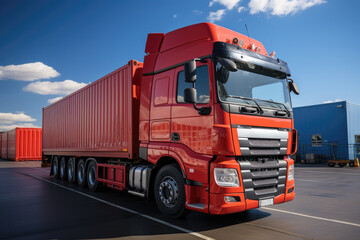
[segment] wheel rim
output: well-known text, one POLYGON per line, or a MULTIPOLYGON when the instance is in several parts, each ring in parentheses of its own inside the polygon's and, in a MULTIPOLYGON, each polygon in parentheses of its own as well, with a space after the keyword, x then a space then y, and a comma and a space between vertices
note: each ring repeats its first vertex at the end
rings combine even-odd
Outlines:
POLYGON ((61 167, 60 165, 60 174, 62 178, 65 174, 65 161, 63 158, 60 163, 61 167))
POLYGON ((172 177, 168 176, 167 176, 162 179, 162 180, 159 187, 159 193, 160 199, 164 205, 168 207, 172 207, 175 206, 178 201, 179 197, 179 190, 178 185, 175 180, 172 177))
POLYGON ((81 183, 83 182, 84 176, 84 168, 83 164, 80 164, 78 170, 78 178, 81 183))
POLYGON ((95 172, 95 168, 92 166, 89 170, 88 177, 90 185, 93 186, 95 183, 96 179, 95 172))

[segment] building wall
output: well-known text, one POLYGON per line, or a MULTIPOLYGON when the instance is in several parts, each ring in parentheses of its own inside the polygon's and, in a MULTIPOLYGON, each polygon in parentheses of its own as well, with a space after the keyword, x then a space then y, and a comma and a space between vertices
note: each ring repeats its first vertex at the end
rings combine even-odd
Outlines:
MULTIPOLYGON (((360 106, 359 104, 347 103, 347 115, 348 135, 348 143, 351 144, 356 144, 355 139, 355 135, 359 135, 360 137, 360 106)), ((349 158, 352 159, 356 158, 360 158, 360 146, 353 145, 349 145, 349 158)), ((360 141, 356 143, 360 145, 360 141)))
POLYGON ((294 124, 299 134, 298 154, 301 154, 302 159, 304 159, 306 153, 313 153, 318 155, 322 155, 328 158, 336 152, 341 151, 341 155, 348 156, 348 149, 344 146, 348 144, 347 114, 347 105, 345 100, 341 102, 338 102, 300 107, 294 108, 294 124), (320 134, 322 137, 322 146, 311 146, 311 139, 313 134, 320 134), (341 147, 333 147, 334 143, 341 147))

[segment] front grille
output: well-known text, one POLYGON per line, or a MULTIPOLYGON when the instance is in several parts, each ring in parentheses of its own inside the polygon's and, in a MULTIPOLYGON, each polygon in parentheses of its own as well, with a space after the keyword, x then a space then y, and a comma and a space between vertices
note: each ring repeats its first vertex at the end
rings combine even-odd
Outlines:
POLYGON ((281 194, 285 192, 286 177, 287 171, 287 162, 284 160, 255 161, 238 160, 240 166, 243 183, 245 194, 245 199, 250 199, 257 200, 261 198, 274 197, 281 194))
POLYGON ((237 126, 238 139, 239 141, 241 156, 253 156, 276 155, 286 155, 287 151, 288 139, 288 129, 269 128, 265 128, 248 126, 237 126))

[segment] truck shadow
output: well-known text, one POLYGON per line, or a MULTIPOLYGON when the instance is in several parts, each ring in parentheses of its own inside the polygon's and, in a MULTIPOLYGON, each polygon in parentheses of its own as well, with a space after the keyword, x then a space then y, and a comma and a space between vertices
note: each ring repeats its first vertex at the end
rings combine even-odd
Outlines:
MULTIPOLYGON (((182 231, 175 229, 165 224, 171 224, 195 232, 204 232, 214 230, 226 231, 227 227, 234 226, 240 234, 242 228, 248 228, 250 222, 271 216, 271 214, 257 209, 253 209, 245 212, 223 215, 212 215, 196 212, 191 212, 183 218, 177 219, 168 218, 159 212, 154 201, 141 198, 131 195, 125 192, 121 192, 106 188, 101 188, 101 190, 96 192, 92 192, 86 189, 82 189, 72 184, 62 182, 59 180, 52 180, 55 182, 100 199, 115 205, 138 212, 139 214, 131 213, 123 210, 110 207, 110 213, 106 213, 106 218, 99 218, 92 223, 97 227, 86 226, 87 231, 72 231, 68 233, 64 232, 56 236, 51 236, 58 239, 111 238, 128 237, 141 238, 151 238, 155 239, 162 238, 167 239, 172 238, 172 234, 187 234, 182 231), (154 218, 167 223, 163 224, 149 219, 154 218)), ((104 213, 104 210, 98 209, 91 209, 91 211, 98 211, 104 213)), ((190 235, 184 235, 186 236, 190 238, 190 235)))

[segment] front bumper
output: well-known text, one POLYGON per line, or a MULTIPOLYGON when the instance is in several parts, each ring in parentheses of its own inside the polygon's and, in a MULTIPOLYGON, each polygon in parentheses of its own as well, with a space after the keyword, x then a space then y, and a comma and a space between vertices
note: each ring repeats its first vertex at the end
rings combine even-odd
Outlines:
MULTIPOLYGON (((233 160, 223 159, 226 161, 217 161, 212 163, 210 175, 210 189, 208 205, 209 213, 212 214, 226 214, 244 211, 255 208, 259 208, 259 200, 267 198, 274 198, 273 204, 277 204, 293 200, 295 196, 294 185, 294 180, 289 181, 285 180, 285 186, 281 192, 277 192, 273 195, 269 194, 252 199, 246 198, 250 194, 245 194, 244 184, 240 168, 240 164, 234 159, 233 160), (220 187, 214 183, 213 176, 213 169, 216 167, 224 167, 235 168, 237 169, 241 184, 240 187, 220 187), (237 197, 238 201, 230 202, 226 202, 225 197, 227 196, 237 197)), ((284 159, 287 163, 286 172, 286 177, 289 167, 289 165, 293 164, 293 160, 289 158, 284 159)))

